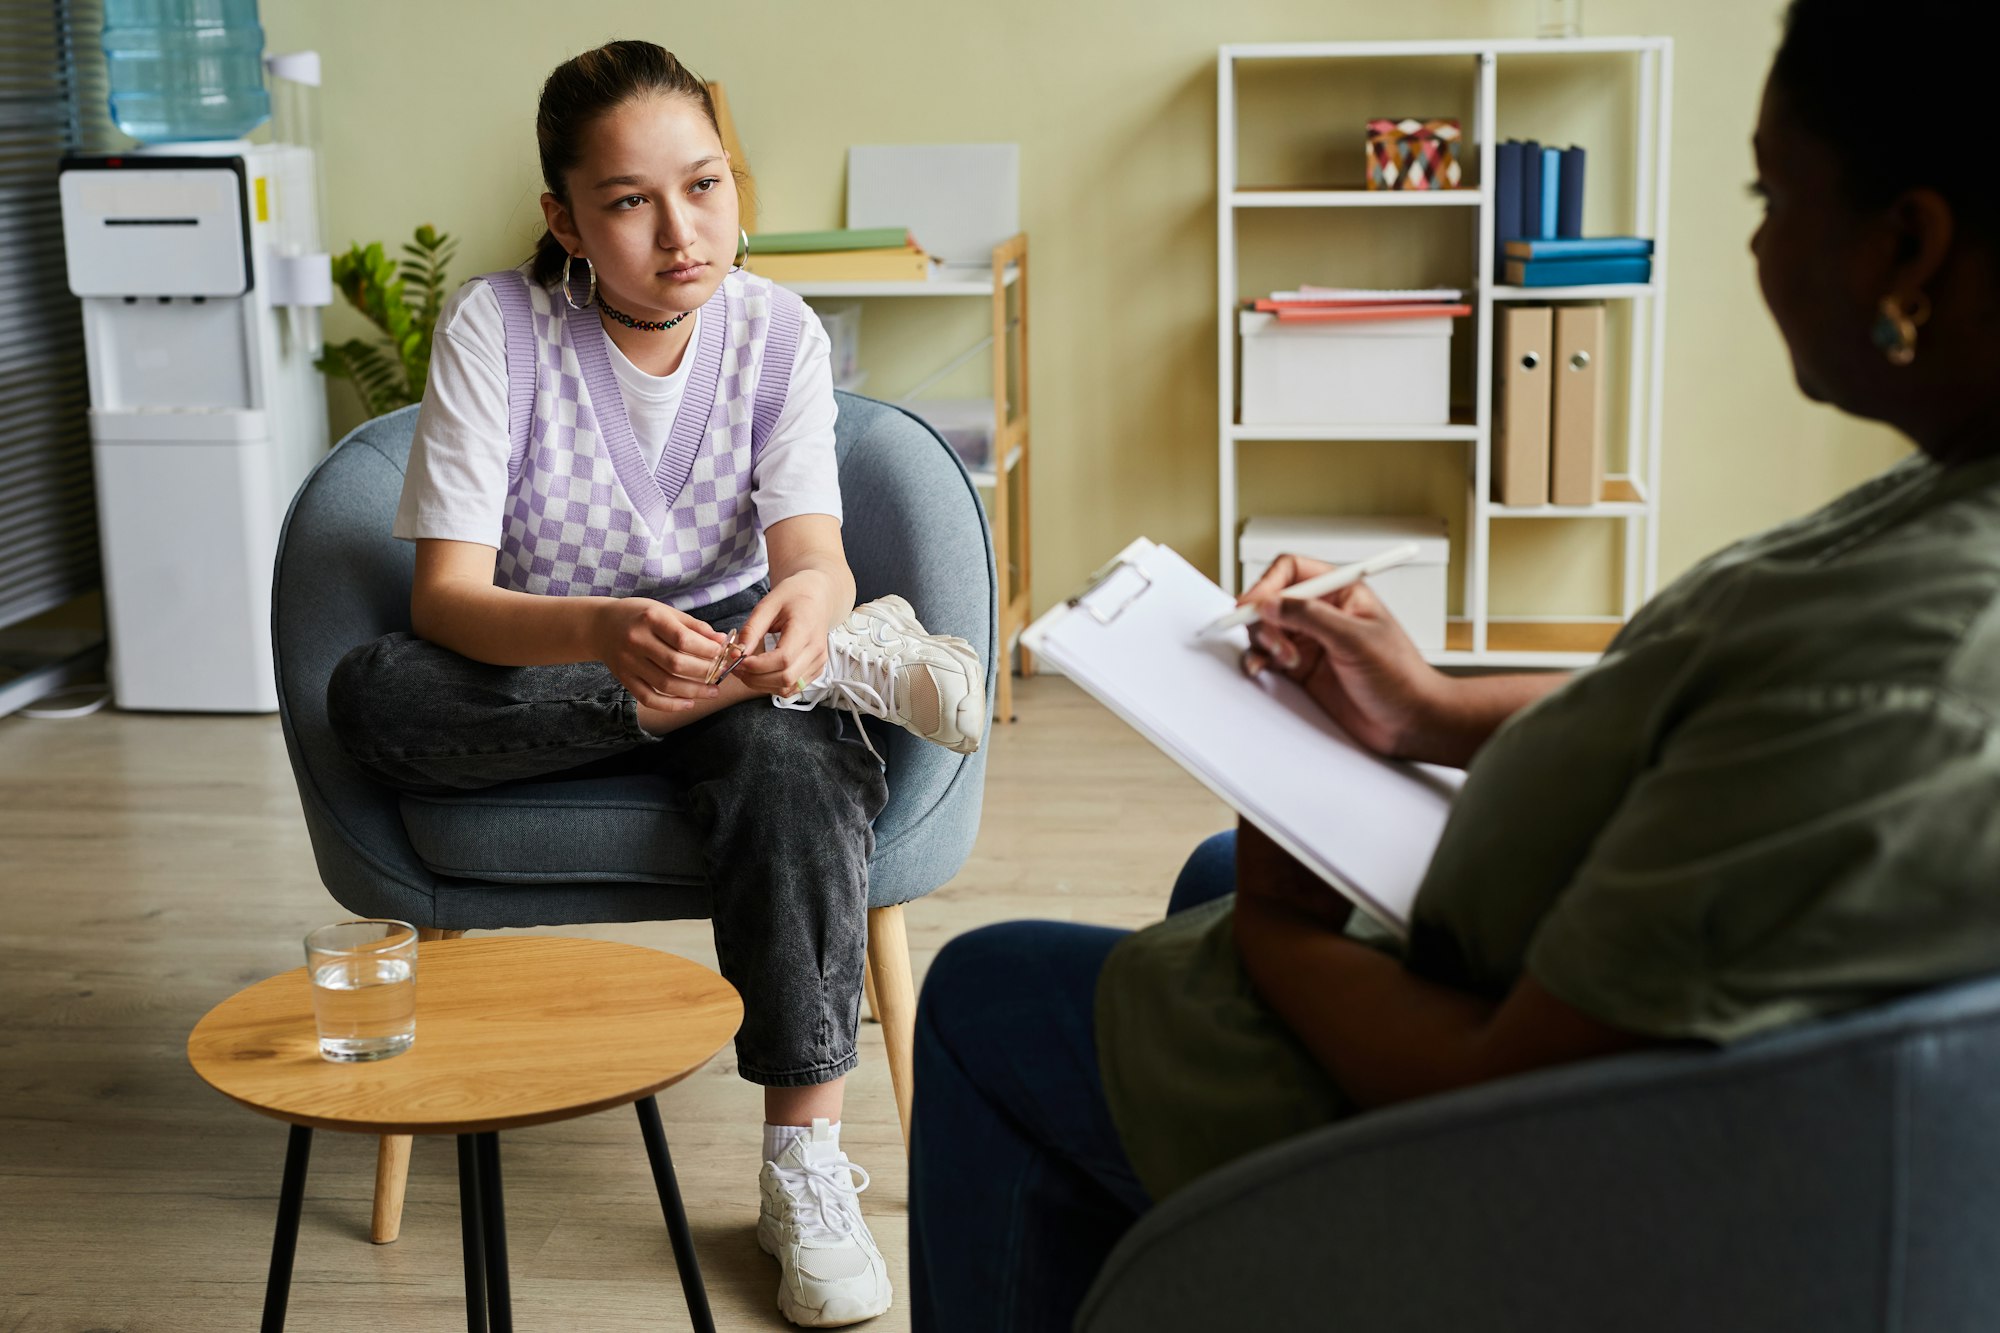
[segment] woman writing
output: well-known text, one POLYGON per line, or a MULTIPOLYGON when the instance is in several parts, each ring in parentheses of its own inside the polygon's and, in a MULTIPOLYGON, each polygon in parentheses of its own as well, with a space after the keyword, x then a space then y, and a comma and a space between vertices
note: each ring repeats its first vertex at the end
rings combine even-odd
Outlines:
POLYGON ((1937 40, 1970 22, 1968 0, 1913 0, 1888 24, 1863 0, 1794 0, 1754 133, 1764 220, 1752 243, 1762 290, 1807 396, 1898 428, 1919 447, 1911 458, 1817 512, 1711 555, 1642 609, 1597 665, 1571 678, 1450 679, 1432 671, 1365 586, 1311 604, 1279 601, 1278 592, 1325 567, 1285 558, 1245 597, 1264 608, 1246 668, 1285 672, 1363 743, 1387 755, 1467 767, 1467 778, 1417 898, 1407 947, 1394 947, 1350 920, 1344 902, 1248 825, 1202 847, 1184 870, 1166 921, 1138 934, 1037 922, 995 927, 953 941, 932 965, 919 1011, 911 1224, 915 1328, 959 1332, 1066 1328, 1102 1260, 1140 1211, 1207 1170, 1343 1116, 1526 1071, 1664 1042, 1725 1043, 2000 967, 2000 198, 1991 175, 1895 149, 1896 121, 1861 92, 1886 71, 1924 70, 1927 112, 1952 121, 1979 116, 1989 79, 1976 43, 1937 40))

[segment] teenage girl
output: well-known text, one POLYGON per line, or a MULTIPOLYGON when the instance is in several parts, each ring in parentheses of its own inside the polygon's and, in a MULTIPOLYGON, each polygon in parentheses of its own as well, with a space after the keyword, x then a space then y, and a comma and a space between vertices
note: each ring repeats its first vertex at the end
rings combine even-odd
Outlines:
POLYGON ((736 1046, 741 1076, 765 1088, 760 1244, 781 1261, 778 1306, 795 1323, 834 1327, 882 1314, 892 1299, 884 1263, 857 1206, 868 1175, 839 1149, 843 1078, 855 1066, 872 822, 887 800, 883 771, 860 721, 863 712, 964 752, 977 748, 985 717, 984 670, 965 641, 928 634, 899 597, 854 608, 855 583, 843 553, 827 336, 799 298, 744 271, 737 189, 706 86, 658 45, 620 40, 561 64, 545 82, 536 119, 547 232, 526 264, 466 283, 442 309, 394 535, 416 542, 412 628, 350 652, 330 682, 329 713, 349 752, 381 779, 408 789, 472 788, 578 768, 655 771, 679 784, 702 828, 719 966, 746 1002, 736 1046), (719 683, 708 683, 734 632, 750 654, 719 683))

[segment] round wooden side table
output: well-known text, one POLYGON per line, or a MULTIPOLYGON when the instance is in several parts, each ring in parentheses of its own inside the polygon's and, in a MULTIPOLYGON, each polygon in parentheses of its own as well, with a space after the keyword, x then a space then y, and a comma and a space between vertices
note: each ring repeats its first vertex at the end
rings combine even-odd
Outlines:
POLYGON ((725 979, 703 966, 657 950, 612 942, 554 936, 499 936, 425 941, 418 952, 415 1044, 397 1056, 373 1062, 334 1063, 320 1056, 305 967, 258 982, 217 1005, 192 1029, 189 1059, 201 1078, 237 1103, 291 1124, 262 1327, 268 1333, 283 1328, 313 1130, 323 1129, 368 1134, 456 1135, 468 1324, 471 1333, 512 1333, 498 1136, 502 1130, 555 1122, 631 1103, 636 1110, 694 1327, 714 1329, 654 1094, 701 1068, 734 1035, 743 1017, 740 997, 725 979))

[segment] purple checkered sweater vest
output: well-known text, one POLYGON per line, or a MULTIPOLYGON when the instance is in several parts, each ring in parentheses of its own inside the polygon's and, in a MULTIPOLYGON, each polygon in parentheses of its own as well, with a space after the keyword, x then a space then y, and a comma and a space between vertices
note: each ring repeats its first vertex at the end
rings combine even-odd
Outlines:
POLYGON ((499 298, 506 331, 511 443, 508 499, 495 574, 496 585, 539 595, 647 595, 685 611, 709 605, 750 587, 768 572, 765 548, 751 496, 753 468, 785 402, 800 336, 803 304, 797 296, 747 272, 731 272, 702 309, 681 404, 656 470, 648 474, 611 364, 612 350, 595 308, 572 311, 559 294, 531 281, 525 267, 482 276, 499 298))

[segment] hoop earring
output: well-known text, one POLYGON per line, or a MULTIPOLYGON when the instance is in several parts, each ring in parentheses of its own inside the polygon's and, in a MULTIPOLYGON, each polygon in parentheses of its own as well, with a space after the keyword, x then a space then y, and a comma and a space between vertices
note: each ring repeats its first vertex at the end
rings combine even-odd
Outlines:
POLYGON ((594 302, 597 288, 593 263, 586 257, 582 258, 588 271, 589 285, 586 300, 580 304, 574 301, 571 295, 571 264, 575 256, 566 256, 560 283, 565 302, 571 309, 580 311, 586 309, 594 302))
POLYGON ((739 228, 739 248, 734 263, 734 268, 740 270, 744 268, 750 255, 750 241, 746 230, 739 228))
POLYGON ((1909 365, 1915 360, 1918 328, 1927 322, 1931 314, 1931 304, 1926 294, 1919 290, 1907 310, 1894 296, 1885 296, 1880 303, 1878 317, 1872 329, 1872 341, 1891 364, 1900 367, 1909 365))

